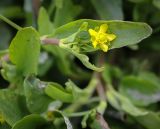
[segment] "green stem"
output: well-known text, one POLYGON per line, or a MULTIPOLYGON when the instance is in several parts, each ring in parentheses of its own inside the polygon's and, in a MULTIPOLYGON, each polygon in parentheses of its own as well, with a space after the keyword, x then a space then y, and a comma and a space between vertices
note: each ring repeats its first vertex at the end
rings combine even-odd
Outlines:
POLYGON ((90 111, 91 110, 87 111, 86 111, 74 113, 66 114, 67 117, 78 117, 83 116, 89 113, 90 111))
POLYGON ((0 19, 7 23, 13 27, 18 30, 22 29, 23 28, 19 26, 10 20, 5 17, 1 15, 0 14, 0 19))
POLYGON ((97 86, 98 81, 95 77, 94 74, 90 82, 89 81, 89 85, 84 89, 84 93, 86 93, 86 95, 81 97, 78 101, 78 103, 74 103, 65 109, 64 112, 69 113, 75 112, 75 111, 83 105, 86 104, 88 104, 89 99, 91 95, 92 95, 94 91, 96 86, 97 86))
POLYGON ((88 92, 88 96, 89 94, 88 99, 90 96, 94 91, 98 83, 98 81, 95 76, 94 74, 89 84, 84 90, 86 92, 88 92))
POLYGON ((107 107, 107 102, 105 100, 101 100, 99 103, 99 104, 96 109, 97 109, 97 110, 100 114, 104 114, 105 111, 107 107))

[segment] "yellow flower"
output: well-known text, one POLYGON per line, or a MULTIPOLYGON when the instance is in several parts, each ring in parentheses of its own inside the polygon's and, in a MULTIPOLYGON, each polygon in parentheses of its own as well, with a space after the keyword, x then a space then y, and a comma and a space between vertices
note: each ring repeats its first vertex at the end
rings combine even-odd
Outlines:
POLYGON ((116 35, 112 34, 110 34, 106 33, 107 29, 108 29, 108 25, 106 24, 102 24, 100 27, 99 31, 97 33, 95 30, 91 29, 88 30, 91 37, 91 41, 94 48, 99 48, 103 50, 105 52, 107 52, 109 48, 108 46, 110 42, 116 38, 116 35))

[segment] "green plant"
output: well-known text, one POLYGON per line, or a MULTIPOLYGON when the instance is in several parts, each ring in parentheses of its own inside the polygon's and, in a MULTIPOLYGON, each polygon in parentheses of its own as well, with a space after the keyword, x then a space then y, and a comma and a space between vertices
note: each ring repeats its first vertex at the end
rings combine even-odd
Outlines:
MULTIPOLYGON (((21 27, 0 14, 0 19, 4 21, 16 29, 17 31, 8 48, 0 51, 1 74, 4 79, 9 82, 8 87, 0 90, 0 128, 7 129, 51 129, 55 128, 60 129, 66 128, 69 129, 75 128, 110 129, 124 129, 130 127, 140 129, 158 129, 160 126, 160 117, 157 110, 158 106, 156 105, 160 99, 159 96, 160 92, 159 79, 156 75, 143 69, 144 64, 138 64, 138 60, 131 60, 132 68, 133 72, 129 74, 127 72, 129 68, 125 67, 125 70, 113 65, 112 62, 105 61, 106 55, 115 49, 127 46, 128 48, 133 49, 137 48, 137 43, 150 36, 152 32, 151 28, 147 23, 141 22, 135 22, 140 18, 141 13, 135 13, 138 12, 138 7, 134 10, 135 21, 123 21, 123 15, 122 11, 121 0, 116 1, 100 0, 90 0, 89 6, 92 3, 98 14, 103 20, 82 19, 73 21, 75 17, 83 10, 80 5, 74 5, 71 0, 55 0, 49 7, 48 12, 44 7, 40 7, 37 21, 38 29, 31 27, 21 27), (78 124, 71 123, 69 118, 82 118, 77 120, 78 124), (49 19, 55 12, 53 22, 49 19), (102 6, 112 7, 114 10, 102 6), (104 11, 108 12, 108 16, 104 14, 104 11), (76 126, 81 122, 81 127, 76 126), (52 68, 52 74, 48 72, 52 68), (87 80, 88 84, 82 83, 87 80), (138 123, 138 126, 132 124, 138 123), (115 121, 117 116, 118 122, 115 121), (119 11, 115 13, 115 10, 119 11), (82 87, 82 85, 87 85, 82 87)), ((121 59, 129 63, 129 59, 122 57, 117 53, 121 59)), ((151 22, 150 25, 159 25, 159 23, 155 24, 151 22)), ((139 1, 142 8, 143 2, 139 1)), ((143 0, 145 5, 148 1, 143 0)), ((158 34, 158 30, 153 32, 158 34)), ((113 59, 112 55, 108 58, 113 59)), ((153 7, 156 1, 153 1, 153 7)), ((136 6, 140 6, 138 2, 136 6)), ((29 17, 25 19, 31 19, 29 17)))

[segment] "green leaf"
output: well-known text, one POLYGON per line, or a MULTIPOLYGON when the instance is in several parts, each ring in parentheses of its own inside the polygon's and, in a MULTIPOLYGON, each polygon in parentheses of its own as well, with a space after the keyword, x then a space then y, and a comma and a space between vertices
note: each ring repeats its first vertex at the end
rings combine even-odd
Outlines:
POLYGON ((54 19, 54 23, 55 27, 58 27, 71 21, 73 21, 76 16, 81 12, 82 8, 78 5, 74 5, 72 1, 73 0, 63 0, 60 7, 57 7, 56 10, 54 19))
POLYGON ((153 4, 159 9, 160 9, 160 1, 158 0, 153 0, 153 4))
POLYGON ((108 0, 97 0, 99 1, 95 0, 91 0, 92 3, 101 19, 106 20, 123 20, 122 4, 122 0, 110 0, 112 1, 108 0))
POLYGON ((16 122, 12 128, 13 129, 32 129, 41 128, 41 126, 46 124, 46 120, 44 118, 37 114, 32 114, 27 116, 26 116, 22 119, 16 122))
POLYGON ((46 35, 52 33, 54 29, 53 24, 50 20, 46 10, 42 7, 41 7, 39 12, 38 21, 38 28, 40 35, 46 35))
POLYGON ((119 93, 112 89, 111 89, 107 91, 107 97, 109 102, 112 106, 118 110, 123 111, 133 116, 142 116, 148 114, 148 112, 144 110, 140 109, 135 106, 134 105, 128 98, 119 93))
POLYGON ((82 24, 85 22, 88 22, 88 29, 90 28, 95 29, 93 28, 98 27, 103 24, 107 24, 109 32, 114 34, 117 36, 116 39, 111 42, 111 48, 109 49, 119 48, 124 46, 131 45, 138 43, 142 40, 148 37, 152 32, 152 30, 150 26, 145 23, 136 22, 118 21, 106 21, 94 20, 86 19, 82 19, 80 20, 74 21, 60 27, 56 29, 56 30, 51 37, 54 37, 59 39, 63 39, 70 36, 71 35, 77 32, 82 24))
POLYGON ((2 66, 3 68, 1 70, 1 74, 3 78, 11 83, 15 83, 20 82, 20 81, 22 78, 22 76, 18 73, 16 68, 15 65, 10 64, 4 61, 3 63, 2 61, 2 66))
POLYGON ((135 105, 142 106, 146 106, 150 104, 155 103, 159 101, 160 101, 160 85, 159 87, 160 80, 153 74, 147 74, 147 72, 144 76, 144 73, 142 76, 142 74, 138 76, 128 76, 124 78, 123 78, 120 89, 120 92, 132 101, 135 105))
POLYGON ((67 102, 68 103, 73 102, 73 97, 72 93, 71 93, 66 90, 60 85, 57 83, 52 83, 54 82, 50 83, 45 87, 45 93, 53 99, 59 100, 63 102, 67 102))
POLYGON ((40 39, 39 35, 34 28, 30 27, 26 27, 18 31, 16 35, 12 41, 9 48, 9 54, 11 62, 16 65, 17 68, 19 72, 20 72, 25 76, 29 74, 37 74, 38 61, 39 57, 40 49, 40 39))
POLYGON ((55 0, 54 3, 55 1, 55 6, 58 8, 62 8, 63 6, 63 1, 65 0, 55 0))
POLYGON ((89 69, 94 70, 99 72, 103 71, 104 67, 99 67, 101 68, 97 67, 89 62, 89 57, 87 55, 78 53, 79 52, 75 51, 66 45, 62 44, 60 44, 60 47, 64 48, 66 50, 71 53, 75 56, 81 61, 83 65, 87 67, 89 69))
POLYGON ((136 120, 147 129, 158 129, 160 126, 160 117, 157 113, 153 112, 149 112, 147 115, 135 117, 136 120))
POLYGON ((16 94, 13 90, 5 89, 4 90, 0 90, 0 111, 1 111, 4 118, 7 123, 12 126, 15 122, 21 119, 22 117, 28 113, 25 106, 25 102, 23 97, 16 94))
POLYGON ((14 88, 15 92, 21 95, 24 95, 23 84, 23 76, 17 71, 16 66, 10 63, 11 62, 6 62, 5 60, 3 61, 2 59, 2 69, 0 70, 1 74, 2 77, 10 83, 9 86, 9 87, 12 86, 10 87, 14 86, 14 88))
POLYGON ((49 103, 53 100, 49 98, 44 92, 44 90, 46 83, 40 81, 40 80, 33 77, 29 77, 24 80, 24 90, 26 98, 27 106, 30 112, 33 113, 41 113, 47 110, 49 103))

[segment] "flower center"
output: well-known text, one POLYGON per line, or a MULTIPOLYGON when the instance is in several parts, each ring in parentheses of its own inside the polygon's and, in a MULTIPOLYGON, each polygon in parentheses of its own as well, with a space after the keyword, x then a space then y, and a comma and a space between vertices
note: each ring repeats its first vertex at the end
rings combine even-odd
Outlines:
POLYGON ((104 33, 98 33, 97 38, 96 36, 96 41, 100 44, 108 42, 107 41, 107 39, 104 33))

